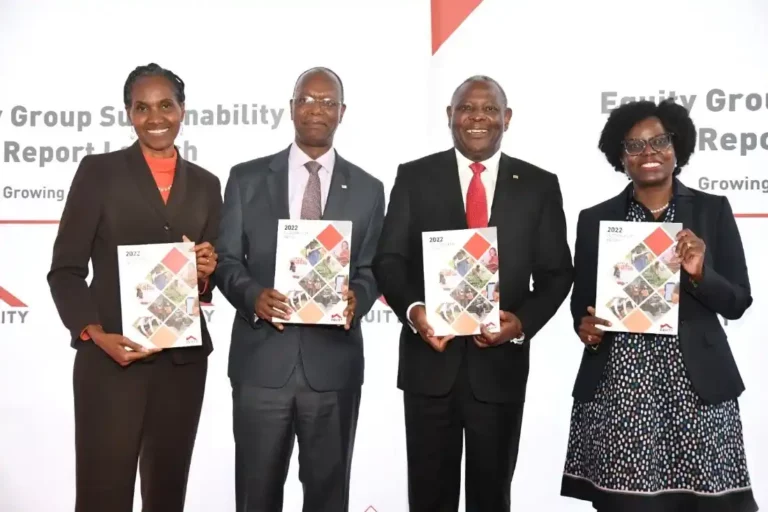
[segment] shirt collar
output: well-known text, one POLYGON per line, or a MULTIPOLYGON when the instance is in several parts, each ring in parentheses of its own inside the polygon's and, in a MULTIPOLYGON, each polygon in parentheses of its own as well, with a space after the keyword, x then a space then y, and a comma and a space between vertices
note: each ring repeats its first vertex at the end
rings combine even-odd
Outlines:
MULTIPOLYGON (((494 176, 498 175, 498 170, 502 150, 500 149, 489 158, 479 163, 483 164, 486 170, 494 176)), ((475 162, 469 159, 465 156, 457 149, 455 151, 457 161, 460 172, 471 172, 470 165, 475 162)))
MULTIPOLYGON (((292 169, 304 168, 305 163, 314 160, 309 156, 294 142, 291 146, 289 156, 289 161, 292 169)), ((321 170, 331 174, 335 164, 335 150, 332 146, 328 151, 315 160, 317 162, 322 166, 321 170)))

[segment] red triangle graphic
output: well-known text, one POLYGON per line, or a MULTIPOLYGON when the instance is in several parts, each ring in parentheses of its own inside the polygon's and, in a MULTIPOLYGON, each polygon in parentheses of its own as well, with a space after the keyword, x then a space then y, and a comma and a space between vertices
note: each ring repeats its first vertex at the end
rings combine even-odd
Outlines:
POLYGON ((441 46, 482 2, 484 0, 431 0, 432 53, 434 55, 441 46))
POLYGON ((5 289, 0 286, 0 301, 5 303, 11 307, 21 308, 25 308, 28 306, 20 300, 5 289))

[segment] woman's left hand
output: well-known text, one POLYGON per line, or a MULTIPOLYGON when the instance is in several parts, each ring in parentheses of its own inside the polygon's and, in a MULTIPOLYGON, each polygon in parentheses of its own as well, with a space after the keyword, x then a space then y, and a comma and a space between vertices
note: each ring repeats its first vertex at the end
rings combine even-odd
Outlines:
POLYGON ((703 272, 704 258, 706 250, 706 246, 703 240, 698 237, 689 229, 684 229, 677 234, 678 243, 677 248, 677 254, 680 260, 682 268, 695 280, 699 280, 702 276, 703 272))
MULTIPOLYGON (((217 265, 218 256, 213 246, 208 242, 203 242, 205 243, 195 245, 193 249, 196 254, 197 264, 198 279, 203 280, 209 277, 214 271, 217 265)), ((191 242, 185 235, 183 240, 186 242, 191 242)))

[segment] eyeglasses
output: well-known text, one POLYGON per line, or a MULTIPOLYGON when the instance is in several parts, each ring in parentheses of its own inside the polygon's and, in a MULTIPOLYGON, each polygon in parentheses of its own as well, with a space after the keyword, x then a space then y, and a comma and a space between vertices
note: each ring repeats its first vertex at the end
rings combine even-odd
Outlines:
POLYGON ((340 104, 340 102, 329 98, 319 99, 309 96, 297 98, 294 99, 294 104, 299 107, 318 105, 322 108, 326 110, 331 110, 337 108, 340 104))
POLYGON ((656 152, 662 151, 670 147, 674 133, 665 133, 646 140, 640 139, 634 139, 626 140, 622 142, 625 152, 630 155, 637 155, 642 154, 645 150, 646 146, 650 144, 651 148, 656 152))

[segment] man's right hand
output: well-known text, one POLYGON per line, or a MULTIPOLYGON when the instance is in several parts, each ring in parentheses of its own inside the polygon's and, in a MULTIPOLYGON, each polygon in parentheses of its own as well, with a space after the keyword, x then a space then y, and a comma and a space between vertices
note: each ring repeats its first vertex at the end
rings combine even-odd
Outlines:
POLYGON ((271 288, 265 288, 260 294, 256 302, 255 309, 255 313, 260 319, 268 322, 276 327, 280 331, 284 330, 284 325, 280 323, 273 323, 272 318, 281 318, 285 320, 289 320, 292 312, 291 308, 287 304, 288 298, 276 290, 271 288))
POLYGON ((99 327, 89 327, 87 331, 92 341, 104 351, 116 362, 121 366, 125 367, 138 360, 143 359, 162 350, 158 348, 151 349, 134 342, 122 335, 118 334, 110 334, 105 332, 99 327))
POLYGON ((594 346, 599 345, 602 341, 604 331, 598 328, 597 325, 611 326, 611 322, 595 316, 595 307, 588 307, 587 311, 588 315, 582 318, 579 326, 578 333, 581 341, 587 345, 594 346))
POLYGON ((416 305, 411 310, 409 319, 411 323, 423 340, 431 346, 436 352, 443 352, 447 346, 447 343, 455 337, 451 335, 440 337, 434 336, 434 331, 427 321, 426 311, 424 306, 420 305, 416 305))

